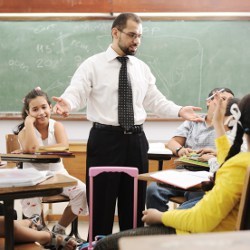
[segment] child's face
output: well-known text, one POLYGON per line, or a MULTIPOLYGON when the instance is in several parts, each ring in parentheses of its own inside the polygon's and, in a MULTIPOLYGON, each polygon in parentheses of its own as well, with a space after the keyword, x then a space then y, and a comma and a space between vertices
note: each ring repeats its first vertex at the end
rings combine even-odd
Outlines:
POLYGON ((29 108, 28 113, 29 115, 36 118, 36 122, 43 123, 44 121, 48 121, 51 115, 51 107, 48 103, 45 97, 41 96, 39 96, 34 99, 31 100, 29 104, 29 108))

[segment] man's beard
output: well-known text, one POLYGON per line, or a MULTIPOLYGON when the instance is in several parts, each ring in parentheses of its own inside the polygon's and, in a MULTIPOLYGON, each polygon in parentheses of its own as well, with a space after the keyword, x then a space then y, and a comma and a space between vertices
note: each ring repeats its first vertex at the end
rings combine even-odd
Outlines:
POLYGON ((126 48, 122 46, 119 44, 119 48, 123 51, 125 55, 130 55, 134 56, 136 53, 136 51, 130 51, 128 46, 127 48, 126 48))

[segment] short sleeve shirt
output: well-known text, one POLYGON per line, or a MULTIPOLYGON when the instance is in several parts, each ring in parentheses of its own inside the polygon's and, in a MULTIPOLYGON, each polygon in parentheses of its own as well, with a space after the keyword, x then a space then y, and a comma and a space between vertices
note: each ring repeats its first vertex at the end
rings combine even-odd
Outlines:
MULTIPOLYGON (((206 122, 198 122, 184 121, 176 130, 174 134, 174 136, 178 136, 186 138, 186 141, 184 146, 196 150, 207 147, 215 149, 215 131, 213 126, 207 126, 206 122)), ((205 115, 201 116, 205 118, 205 115)))

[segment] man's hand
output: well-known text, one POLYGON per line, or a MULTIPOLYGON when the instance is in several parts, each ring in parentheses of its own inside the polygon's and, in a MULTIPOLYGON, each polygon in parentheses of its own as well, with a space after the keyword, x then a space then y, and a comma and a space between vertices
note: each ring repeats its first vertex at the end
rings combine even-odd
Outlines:
POLYGON ((200 111, 202 109, 199 107, 189 106, 185 106, 181 108, 178 115, 184 119, 187 120, 197 122, 203 122, 204 120, 204 118, 200 117, 200 115, 194 112, 196 111, 200 111))
POLYGON ((53 112, 57 114, 64 116, 62 117, 67 117, 69 115, 70 107, 69 103, 67 101, 60 97, 54 97, 53 95, 52 99, 57 102, 53 108, 53 112))
POLYGON ((196 153, 201 155, 206 154, 211 154, 215 156, 217 155, 216 150, 211 148, 204 148, 197 150, 196 153))
POLYGON ((149 210, 144 210, 143 213, 142 221, 148 225, 159 224, 161 224, 162 223, 161 218, 163 213, 156 209, 147 209, 149 210))

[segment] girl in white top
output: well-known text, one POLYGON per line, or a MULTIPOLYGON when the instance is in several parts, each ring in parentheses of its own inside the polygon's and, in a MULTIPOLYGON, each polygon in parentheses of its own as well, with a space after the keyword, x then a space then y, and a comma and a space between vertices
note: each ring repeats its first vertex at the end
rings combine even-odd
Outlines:
MULTIPOLYGON (((61 123, 54 120, 50 119, 52 107, 47 95, 38 87, 27 94, 24 100, 24 104, 22 112, 23 123, 19 125, 16 132, 22 149, 24 153, 35 153, 41 146, 62 147, 68 147, 68 141, 65 129, 61 123)), ((57 233, 65 234, 65 228, 79 215, 88 215, 88 209, 86 195, 86 186, 84 183, 77 179, 78 184, 76 186, 63 188, 63 192, 62 194, 69 197, 70 201, 68 205, 63 212, 62 216, 58 223, 51 230, 57 233)), ((24 199, 21 201, 23 212, 26 217, 30 217, 35 214, 41 215, 42 207, 41 197, 36 197, 38 198, 24 199)), ((69 175, 61 161, 57 163, 36 164, 34 163, 24 163, 22 168, 35 168, 39 170, 49 170, 58 173, 69 175)))

